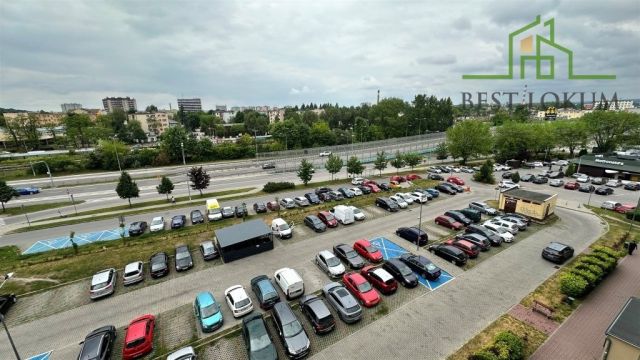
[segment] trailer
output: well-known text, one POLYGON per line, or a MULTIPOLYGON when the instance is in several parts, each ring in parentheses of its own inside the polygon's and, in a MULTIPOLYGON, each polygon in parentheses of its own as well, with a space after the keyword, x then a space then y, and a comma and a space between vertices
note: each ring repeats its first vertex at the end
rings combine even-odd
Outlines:
POLYGON ((216 230, 215 233, 218 249, 224 262, 229 262, 273 249, 274 247, 272 236, 272 232, 262 220, 253 220, 216 230))

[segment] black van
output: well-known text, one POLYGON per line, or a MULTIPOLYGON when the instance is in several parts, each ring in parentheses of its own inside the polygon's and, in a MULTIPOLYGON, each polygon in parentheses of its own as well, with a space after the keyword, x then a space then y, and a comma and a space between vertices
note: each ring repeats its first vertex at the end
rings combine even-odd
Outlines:
POLYGON ((477 210, 469 208, 464 208, 466 209, 457 210, 465 216, 470 219, 475 223, 477 223, 481 221, 481 213, 477 210))
POLYGON ((468 259, 468 255, 460 249, 450 245, 440 244, 438 245, 433 245, 429 247, 429 251, 434 253, 439 256, 448 261, 454 262, 456 265, 461 266, 465 265, 468 259))
POLYGON ((573 256, 575 250, 570 246, 564 244, 556 242, 551 242, 548 246, 544 248, 541 254, 543 258, 558 264, 561 264, 573 256))

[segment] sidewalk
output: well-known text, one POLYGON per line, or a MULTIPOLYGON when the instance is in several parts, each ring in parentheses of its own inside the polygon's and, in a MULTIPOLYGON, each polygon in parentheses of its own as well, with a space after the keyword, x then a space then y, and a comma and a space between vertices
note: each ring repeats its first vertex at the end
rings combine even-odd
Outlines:
POLYGON ((530 359, 550 360, 561 359, 601 359, 606 330, 629 297, 640 295, 640 255, 637 251, 635 255, 623 258, 614 272, 590 294, 577 310, 561 325, 533 355, 530 359))

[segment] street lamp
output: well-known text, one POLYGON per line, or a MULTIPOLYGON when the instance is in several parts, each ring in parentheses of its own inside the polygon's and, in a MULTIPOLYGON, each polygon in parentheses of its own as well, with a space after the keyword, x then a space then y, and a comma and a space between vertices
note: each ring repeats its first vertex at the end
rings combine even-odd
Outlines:
MULTIPOLYGON (((184 146, 183 142, 180 143, 181 147, 183 162, 184 167, 185 165, 185 171, 186 169, 186 162, 184 150, 184 146)), ((186 177, 187 175, 187 181, 186 181, 189 199, 190 201, 192 200, 190 192, 189 176, 187 171, 186 177)))
POLYGON ((51 187, 53 188, 55 187, 54 184, 52 177, 52 174, 47 162, 45 161, 38 161, 33 163, 32 162, 32 166, 34 164, 40 163, 44 163, 46 167, 47 171, 47 173, 49 177, 51 183, 51 187))
POLYGON ((6 324, 4 320, 4 314, 3 316, 0 312, 0 323, 2 323, 4 327, 6 333, 10 343, 15 355, 16 359, 19 360, 21 359, 16 348, 12 338, 10 334, 6 324))
POLYGON ((421 221, 422 213, 423 203, 421 200, 420 205, 419 219, 418 226, 418 233, 416 241, 416 251, 420 250, 419 249, 419 247, 421 232, 421 221))
POLYGON ((257 135, 257 130, 255 129, 253 129, 254 134, 254 138, 256 154, 256 160, 258 157, 258 152, 257 135))
POLYGON ((0 288, 2 288, 3 284, 4 285, 12 276, 13 278, 14 272, 11 272, 4 275, 4 281, 0 284, 0 288))

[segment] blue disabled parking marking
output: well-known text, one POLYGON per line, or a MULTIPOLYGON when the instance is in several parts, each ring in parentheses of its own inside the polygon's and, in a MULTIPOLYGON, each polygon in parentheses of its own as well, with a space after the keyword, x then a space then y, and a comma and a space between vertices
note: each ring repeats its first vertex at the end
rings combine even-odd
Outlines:
POLYGON ((49 360, 51 355, 52 351, 48 351, 48 352, 37 355, 30 357, 27 359, 25 360, 49 360))
MULTIPOLYGON (((96 242, 117 240, 121 238, 120 233, 120 228, 112 229, 94 232, 75 234, 73 241, 80 246, 90 244, 96 242)), ((32 254, 67 248, 72 246, 71 239, 67 236, 43 240, 39 240, 22 253, 25 254, 32 254)), ((125 237, 129 237, 128 229, 125 229, 125 237)))
MULTIPOLYGON (((402 254, 410 252, 389 239, 382 237, 378 237, 370 240, 370 243, 381 251, 383 256, 383 260, 387 260, 393 258, 399 258, 402 254)), ((453 280, 455 277, 441 268, 441 274, 437 280, 429 280, 417 274, 419 281, 422 285, 430 290, 435 290, 440 287, 453 280)))

